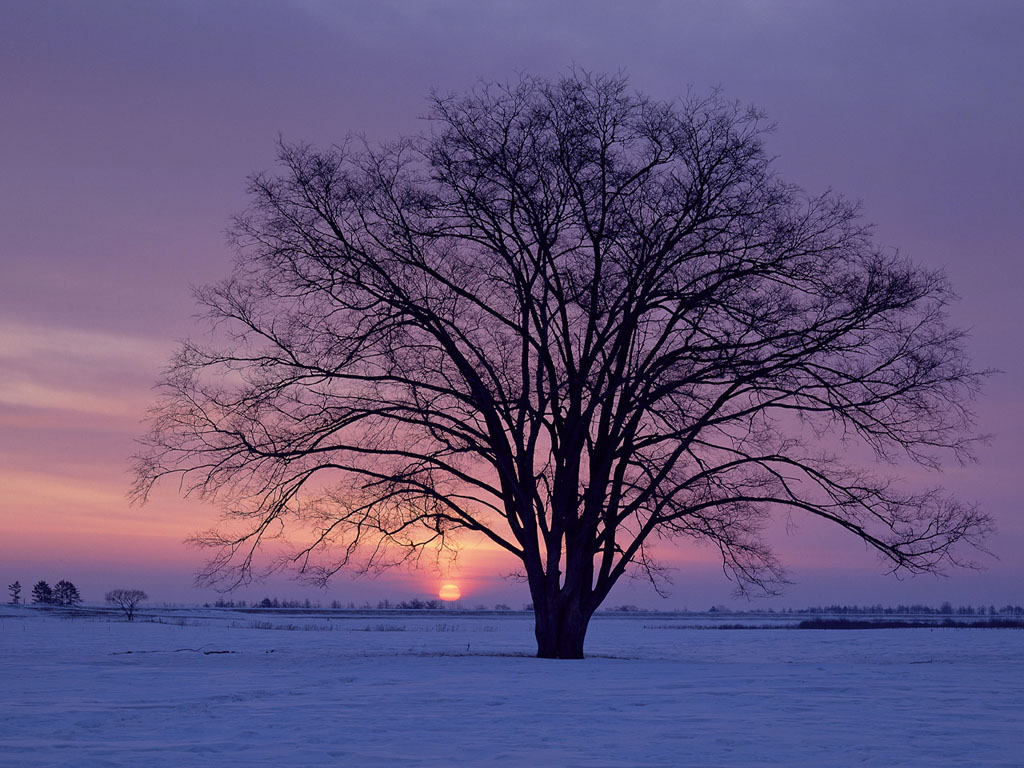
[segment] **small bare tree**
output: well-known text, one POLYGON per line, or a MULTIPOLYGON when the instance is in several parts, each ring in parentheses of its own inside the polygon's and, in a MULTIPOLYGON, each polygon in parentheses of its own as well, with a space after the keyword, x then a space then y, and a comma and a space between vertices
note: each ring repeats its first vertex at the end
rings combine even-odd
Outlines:
POLYGON ((936 468, 943 455, 966 459, 973 440, 969 402, 980 383, 943 311, 952 294, 944 278, 876 245, 854 207, 832 193, 812 198, 777 177, 762 145, 763 117, 714 96, 664 104, 630 91, 624 78, 575 74, 556 82, 527 77, 512 85, 480 85, 470 94, 434 96, 431 133, 379 148, 281 146, 282 173, 252 179, 252 206, 234 225, 238 264, 230 280, 199 291, 220 342, 184 345, 173 362, 136 468, 139 499, 162 477, 177 475, 189 493, 224 502, 230 524, 195 539, 218 550, 203 577, 233 586, 250 578, 259 543, 296 524, 308 536, 291 558, 303 574, 324 581, 343 566, 381 567, 449 548, 458 530, 477 531, 519 559, 533 600, 539 656, 580 658, 589 619, 620 577, 634 571, 661 582, 650 548, 657 539, 680 538, 711 544, 740 588, 774 589, 784 577, 760 530, 771 514, 796 511, 828 520, 876 550, 894 571, 927 572, 958 561, 957 545, 977 545, 990 526, 985 515, 936 491, 904 493, 894 481, 842 460, 856 443, 887 463, 902 458, 936 468))
POLYGON ((148 600, 148 596, 144 591, 136 589, 115 589, 106 593, 104 601, 121 609, 125 614, 128 621, 133 621, 134 616, 137 606, 143 601, 148 600))

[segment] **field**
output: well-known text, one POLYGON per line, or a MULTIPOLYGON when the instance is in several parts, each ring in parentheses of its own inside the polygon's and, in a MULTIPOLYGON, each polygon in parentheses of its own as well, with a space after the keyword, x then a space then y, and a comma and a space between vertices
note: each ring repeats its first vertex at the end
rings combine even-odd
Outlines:
POLYGON ((988 629, 887 629, 852 631, 699 628, 707 620, 660 614, 605 614, 594 618, 584 662, 533 659, 532 618, 524 613, 272 611, 149 609, 132 624, 102 611, 71 617, 29 609, 0 608, 0 765, 7 766, 422 766, 846 766, 1024 766, 1024 631, 988 629))

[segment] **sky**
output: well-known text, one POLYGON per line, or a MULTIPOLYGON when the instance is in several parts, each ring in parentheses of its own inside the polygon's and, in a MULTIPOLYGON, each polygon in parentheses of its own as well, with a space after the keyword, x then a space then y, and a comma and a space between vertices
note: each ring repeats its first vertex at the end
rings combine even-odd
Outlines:
MULTIPOLYGON (((228 276, 233 259, 224 235, 232 215, 246 208, 245 177, 273 167, 277 136, 325 146, 356 133, 381 141, 419 130, 430 89, 461 91, 481 79, 506 80, 521 72, 556 78, 574 66, 599 72, 626 71, 633 85, 660 99, 720 88, 727 97, 762 107, 778 126, 767 142, 781 176, 814 193, 832 189, 860 202, 879 240, 927 268, 944 268, 959 296, 952 319, 971 332, 968 348, 977 367, 996 369, 977 405, 979 431, 994 435, 976 464, 921 478, 980 504, 999 524, 983 569, 895 581, 861 544, 818 523, 800 520, 773 541, 794 582, 782 597, 753 603, 753 608, 843 603, 1024 603, 1024 527, 1018 483, 1024 443, 1024 259, 1021 252, 1024 100, 1024 3, 929 0, 840 2, 543 0, 400 2, 189 2, 5 3, 0 35, 0 568, 2 582, 71 579, 89 601, 116 587, 142 587, 158 602, 203 602, 216 596, 191 585, 203 556, 182 541, 215 521, 217 511, 164 486, 145 507, 128 505, 129 463, 157 377, 180 339, 200 335, 191 288, 228 276)), ((527 587, 505 577, 515 564, 470 541, 455 571, 392 572, 371 580, 341 576, 324 592, 279 580, 245 589, 236 598, 274 595, 360 602, 430 596, 446 581, 460 584, 463 605, 524 604, 527 587)), ((665 601, 642 583, 622 583, 608 603, 698 609, 720 604, 742 607, 709 552, 671 554, 675 581, 665 601)))

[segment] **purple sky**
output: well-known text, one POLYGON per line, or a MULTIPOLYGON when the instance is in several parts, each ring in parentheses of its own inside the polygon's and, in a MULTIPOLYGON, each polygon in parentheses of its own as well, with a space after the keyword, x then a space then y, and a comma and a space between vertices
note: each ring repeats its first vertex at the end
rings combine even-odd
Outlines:
MULTIPOLYGON (((232 260, 223 235, 231 215, 245 207, 245 176, 273 166, 276 136, 328 145, 353 131, 380 140, 417 130, 429 88, 464 90, 479 78, 507 79, 519 71, 555 77, 571 67, 628 73, 634 85, 661 99, 721 86, 727 96, 763 107, 779 126, 769 145, 784 177, 818 193, 828 186, 861 201, 879 239, 928 267, 945 267, 961 297, 953 318, 973 331, 970 348, 977 366, 998 368, 978 406, 980 429, 996 436, 977 465, 923 478, 982 504, 1000 524, 987 570, 894 582, 858 543, 812 522, 777 540, 796 585, 769 606, 832 602, 1024 602, 1024 518, 1019 511, 1019 469, 1024 440, 1024 272, 1021 235, 1024 174, 1024 3, 979 1, 741 2, 339 2, 296 0, 291 2, 9 3, 0 29, 0 581, 71 578, 91 600, 113 586, 142 586, 157 600, 189 602, 209 597, 189 587, 199 555, 180 544, 189 533, 214 520, 215 512, 165 489, 149 506, 133 510, 125 500, 128 460, 154 380, 178 339, 196 332, 190 286, 226 276, 232 260)), ((320 600, 403 598, 433 593, 445 577, 424 571, 353 582, 343 577, 323 595, 285 583, 253 588, 240 596, 302 594, 320 600)), ((730 585, 710 563, 680 564, 671 599, 662 602, 642 585, 625 585, 609 602, 697 608, 730 601, 730 585)), ((496 578, 512 566, 471 551, 457 580, 466 604, 526 601, 526 587, 496 578)))

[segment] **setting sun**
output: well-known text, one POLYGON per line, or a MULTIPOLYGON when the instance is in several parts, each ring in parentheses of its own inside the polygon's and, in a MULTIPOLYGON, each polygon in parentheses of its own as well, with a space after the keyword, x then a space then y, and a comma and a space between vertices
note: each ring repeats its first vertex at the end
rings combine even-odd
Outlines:
POLYGON ((444 601, 455 601, 459 600, 461 596, 461 592, 458 586, 451 583, 442 585, 438 593, 439 598, 444 601))

